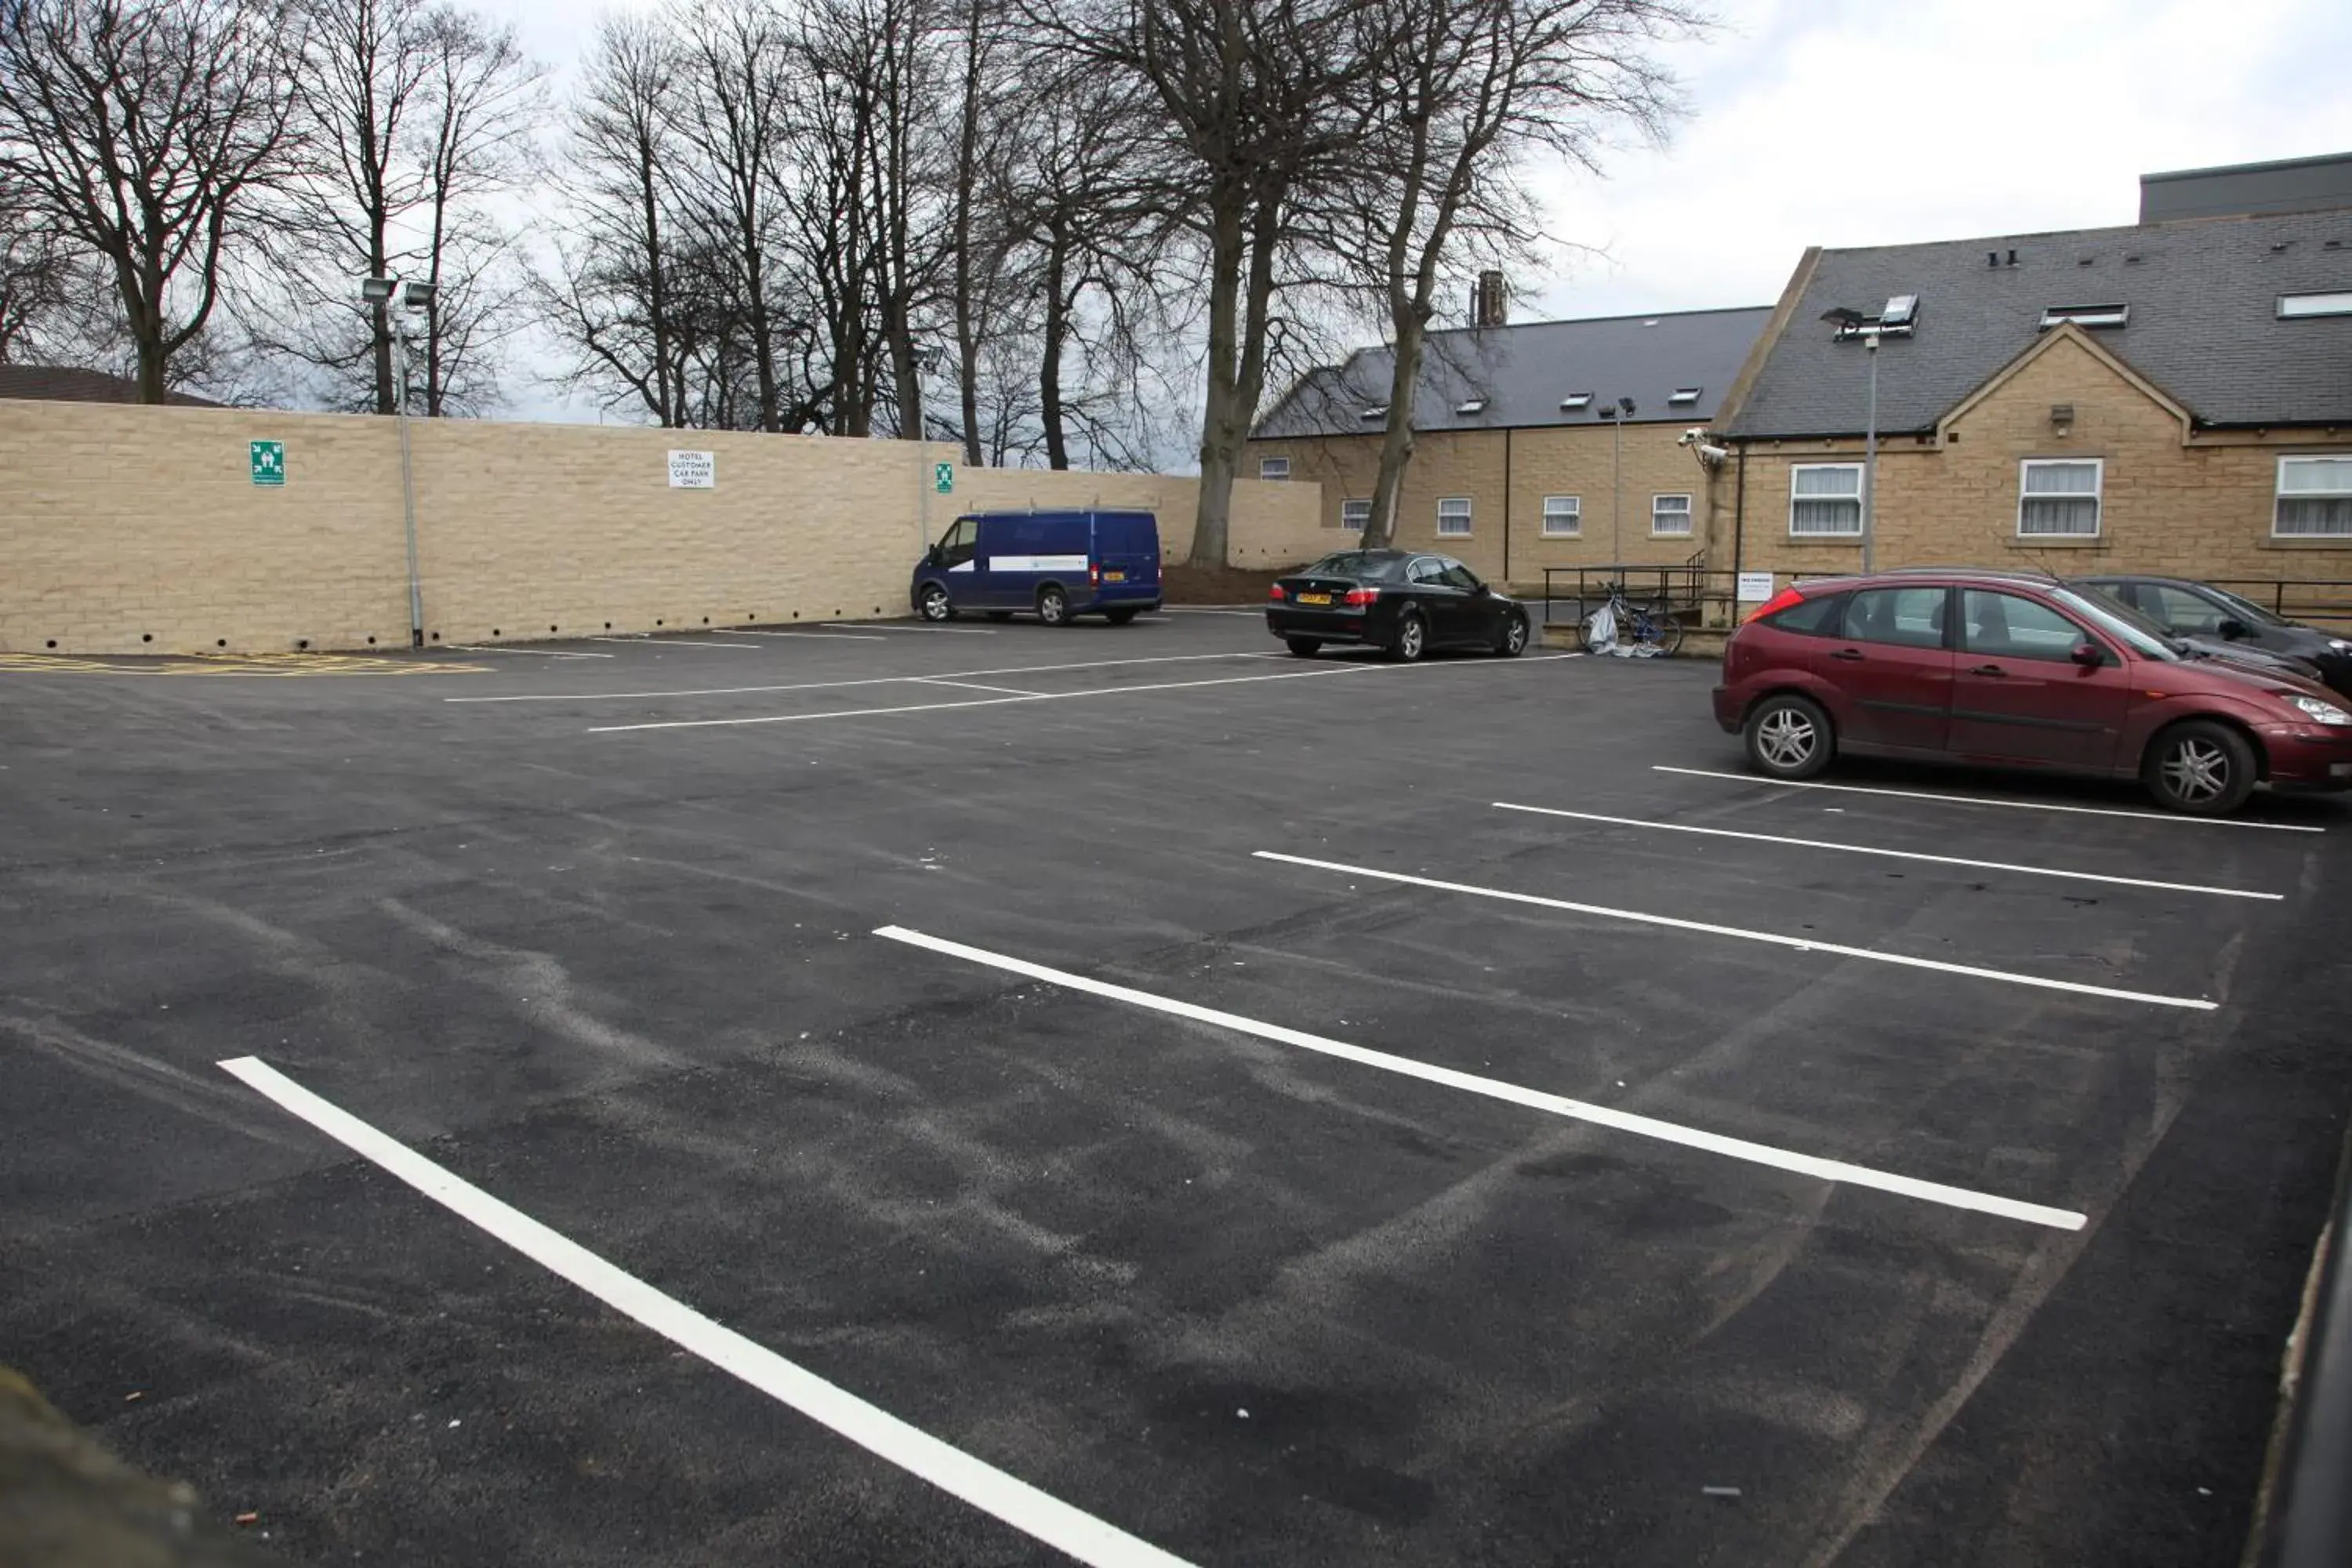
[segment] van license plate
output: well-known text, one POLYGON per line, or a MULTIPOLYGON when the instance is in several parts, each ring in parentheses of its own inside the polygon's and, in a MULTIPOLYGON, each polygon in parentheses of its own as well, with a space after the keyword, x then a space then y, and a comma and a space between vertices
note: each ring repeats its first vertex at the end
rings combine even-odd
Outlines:
POLYGON ((1107 571, 1104 574, 1105 581, 1116 583, 1126 581, 1126 574, 1122 571, 1107 571))
POLYGON ((1330 594, 1301 593, 1297 596, 1297 602, 1303 605, 1328 605, 1332 602, 1330 594))

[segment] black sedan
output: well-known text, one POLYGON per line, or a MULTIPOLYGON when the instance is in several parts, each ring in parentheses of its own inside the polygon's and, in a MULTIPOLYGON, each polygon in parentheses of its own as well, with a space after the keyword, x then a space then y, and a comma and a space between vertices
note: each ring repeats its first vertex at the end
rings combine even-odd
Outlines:
POLYGON ((1530 638, 1531 622, 1522 605, 1487 585, 1460 562, 1436 554, 1379 549, 1337 552, 1272 584, 1267 609, 1268 629, 1299 657, 1314 656, 1326 644, 1377 647, 1397 660, 1414 661, 1434 648, 1480 648, 1506 658, 1519 655, 1530 638))
POLYGON ((2173 636, 2224 653, 2231 649, 2252 650, 2314 668, 2322 680, 2338 692, 2352 693, 2352 639, 2285 619, 2252 601, 2210 584, 2178 578, 2133 574, 2099 574, 2076 580, 2120 599, 2173 636))

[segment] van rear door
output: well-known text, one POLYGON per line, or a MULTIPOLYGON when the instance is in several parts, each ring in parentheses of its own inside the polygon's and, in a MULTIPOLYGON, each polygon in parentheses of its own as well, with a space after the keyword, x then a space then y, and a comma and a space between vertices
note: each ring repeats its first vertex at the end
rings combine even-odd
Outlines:
POLYGON ((1105 597, 1156 597, 1160 581, 1160 543, 1154 515, 1147 512, 1103 512, 1096 515, 1094 532, 1095 557, 1101 574, 1100 585, 1105 597))

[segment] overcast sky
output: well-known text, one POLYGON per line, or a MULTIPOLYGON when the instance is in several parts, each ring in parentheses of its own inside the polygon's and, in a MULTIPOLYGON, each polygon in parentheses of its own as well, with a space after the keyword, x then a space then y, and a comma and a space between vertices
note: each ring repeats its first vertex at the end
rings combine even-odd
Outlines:
MULTIPOLYGON (((1550 169, 1542 181, 1563 244, 1548 275, 1514 278, 1516 320, 1773 302, 1806 244, 1873 245, 2134 222, 2139 173, 2352 151, 2352 95, 2343 79, 2352 54, 2352 4, 2343 0, 1717 0, 1724 24, 1709 38, 1668 48, 1692 110, 1663 150, 1632 145, 1612 153, 1601 175, 1550 169)), ((474 0, 520 24, 528 49, 556 68, 559 93, 593 26, 594 8, 573 0, 474 0)), ((526 392, 509 413, 528 417, 594 417, 526 392)))

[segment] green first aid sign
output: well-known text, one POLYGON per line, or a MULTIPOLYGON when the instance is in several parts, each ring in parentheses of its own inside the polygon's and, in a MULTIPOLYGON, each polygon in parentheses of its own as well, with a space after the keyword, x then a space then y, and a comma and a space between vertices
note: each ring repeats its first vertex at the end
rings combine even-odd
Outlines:
POLYGON ((283 441, 275 440, 254 440, 249 443, 250 481, 257 486, 278 487, 284 485, 286 474, 283 441))
POLYGON ((952 494, 954 487, 954 465, 947 460, 935 463, 934 475, 935 492, 942 495, 952 494))

